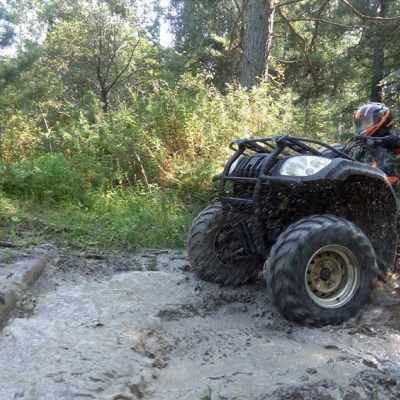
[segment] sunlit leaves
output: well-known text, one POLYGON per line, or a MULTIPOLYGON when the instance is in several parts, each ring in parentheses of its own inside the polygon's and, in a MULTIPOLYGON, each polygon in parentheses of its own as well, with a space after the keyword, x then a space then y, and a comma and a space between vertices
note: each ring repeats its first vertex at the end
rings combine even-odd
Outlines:
POLYGON ((138 71, 143 71, 141 66, 145 64, 147 59, 151 59, 153 50, 142 35, 135 16, 131 9, 125 7, 123 12, 115 13, 114 8, 105 2, 98 2, 93 5, 88 2, 73 3, 72 9, 67 7, 62 15, 53 25, 45 44, 45 60, 51 71, 60 74, 64 83, 70 89, 68 93, 72 100, 76 101, 88 91, 96 92, 102 104, 103 111, 108 111, 113 104, 113 94, 124 89, 124 85, 134 88, 138 83, 138 71))

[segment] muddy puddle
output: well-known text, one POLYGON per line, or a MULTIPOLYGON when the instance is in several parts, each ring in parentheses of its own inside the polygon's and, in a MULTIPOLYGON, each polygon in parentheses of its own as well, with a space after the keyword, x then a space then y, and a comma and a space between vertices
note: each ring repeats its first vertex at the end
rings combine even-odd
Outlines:
POLYGON ((199 281, 192 273, 184 254, 172 251, 148 251, 141 254, 97 259, 84 256, 61 256, 57 263, 50 263, 46 271, 29 293, 22 299, 9 322, 0 333, 0 399, 129 399, 184 400, 253 399, 397 399, 400 392, 400 310, 398 289, 395 278, 383 288, 360 321, 338 328, 311 329, 287 322, 276 312, 262 284, 231 289, 199 281))

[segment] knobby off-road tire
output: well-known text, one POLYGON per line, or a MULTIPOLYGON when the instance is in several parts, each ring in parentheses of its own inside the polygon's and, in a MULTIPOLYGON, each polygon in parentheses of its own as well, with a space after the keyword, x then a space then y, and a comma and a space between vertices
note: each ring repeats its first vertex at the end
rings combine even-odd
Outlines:
POLYGON ((375 253, 369 240, 361 230, 353 224, 341 218, 331 215, 315 215, 301 220, 293 224, 279 236, 277 241, 272 248, 267 264, 266 278, 273 297, 274 303, 286 319, 312 326, 337 325, 359 314, 366 306, 373 292, 377 279, 378 272, 375 253))
POLYGON ((188 256, 190 264, 197 275, 203 280, 228 286, 234 286, 247 283, 256 278, 258 274, 262 269, 265 260, 260 256, 246 251, 241 246, 234 231, 223 213, 222 207, 221 203, 215 203, 203 210, 195 219, 190 230, 187 245, 188 256))

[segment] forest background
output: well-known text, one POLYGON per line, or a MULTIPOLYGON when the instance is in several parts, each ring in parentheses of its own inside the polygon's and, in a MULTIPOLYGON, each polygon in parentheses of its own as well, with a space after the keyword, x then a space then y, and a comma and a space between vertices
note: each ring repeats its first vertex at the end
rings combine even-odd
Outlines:
POLYGON ((368 101, 383 101, 391 107, 396 121, 400 104, 400 2, 393 0, 218 0, 125 1, 121 0, 3 0, 0 4, 0 239, 29 243, 46 239, 88 249, 134 249, 142 247, 184 247, 189 225, 199 210, 217 198, 213 176, 219 173, 230 152, 228 144, 238 138, 262 137, 286 133, 342 143, 353 135, 352 118, 355 108, 368 101), (169 26, 172 41, 166 45, 161 33, 169 26))

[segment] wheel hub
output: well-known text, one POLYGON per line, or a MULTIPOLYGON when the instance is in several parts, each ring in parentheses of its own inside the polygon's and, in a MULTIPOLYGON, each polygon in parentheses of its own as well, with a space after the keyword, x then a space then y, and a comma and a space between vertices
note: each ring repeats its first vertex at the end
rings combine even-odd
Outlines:
POLYGON ((325 267, 321 270, 320 275, 321 280, 326 281, 328 281, 331 276, 331 272, 330 272, 329 268, 325 268, 325 267))

